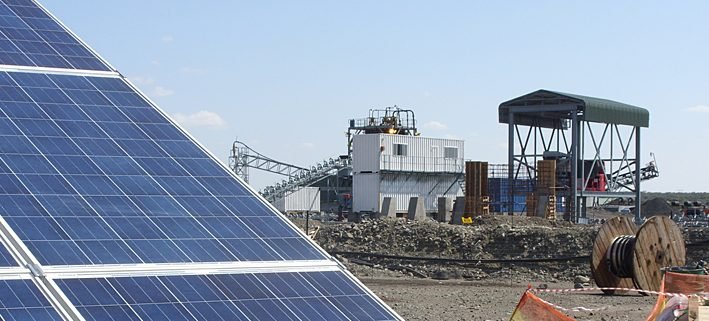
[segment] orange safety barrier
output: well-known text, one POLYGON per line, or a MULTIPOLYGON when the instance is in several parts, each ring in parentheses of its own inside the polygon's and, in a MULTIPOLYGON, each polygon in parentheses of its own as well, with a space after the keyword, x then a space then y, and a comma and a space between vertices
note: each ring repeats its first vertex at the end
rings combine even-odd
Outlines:
POLYGON ((529 291, 526 291, 523 295, 512 315, 510 321, 538 321, 542 320, 551 321, 573 321, 576 320, 564 314, 542 300, 529 291))
MULTIPOLYGON (((660 292, 669 293, 664 295, 660 295, 650 315, 648 316, 647 321, 659 321, 674 320, 680 314, 689 312, 689 316, 696 315, 696 304, 692 304, 692 299, 696 303, 699 299, 696 295, 709 292, 709 275, 687 274, 671 272, 666 272, 662 284, 660 292)), ((685 318, 682 320, 693 320, 690 318, 685 318)))

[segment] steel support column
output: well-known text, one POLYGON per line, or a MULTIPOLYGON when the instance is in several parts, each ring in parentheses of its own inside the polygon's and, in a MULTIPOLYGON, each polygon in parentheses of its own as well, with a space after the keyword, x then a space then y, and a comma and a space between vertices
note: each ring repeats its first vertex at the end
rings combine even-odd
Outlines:
POLYGON ((572 206, 573 210, 566 219, 569 220, 576 221, 578 214, 579 204, 577 182, 578 173, 579 147, 579 127, 578 112, 573 112, 572 117, 572 126, 571 159, 571 167, 570 182, 572 206))
POLYGON ((641 207, 641 191, 640 187, 641 173, 640 150, 641 148, 640 131, 640 127, 635 127, 635 190, 635 220, 636 224, 642 224, 641 207))
POLYGON ((515 172, 514 163, 515 146, 514 137, 514 131, 515 127, 514 118, 514 113, 511 108, 508 113, 509 114, 508 131, 508 192, 508 215, 514 215, 514 181, 515 177, 514 172, 515 172))

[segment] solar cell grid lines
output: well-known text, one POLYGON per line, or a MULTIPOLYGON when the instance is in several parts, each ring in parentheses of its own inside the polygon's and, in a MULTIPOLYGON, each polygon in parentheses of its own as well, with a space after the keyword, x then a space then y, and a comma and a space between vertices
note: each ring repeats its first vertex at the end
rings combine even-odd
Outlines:
POLYGON ((119 74, 115 72, 66 28, 32 0, 0 0, 0 320, 398 320, 402 319, 218 161, 119 74))
POLYGON ((9 321, 57 321, 64 320, 48 301, 31 280, 21 279, 23 280, 0 280, 0 311, 0 320, 9 321))
POLYGON ((105 71, 112 70, 88 48, 82 44, 60 24, 49 16, 46 12, 31 1, 5 1, 0 4, 0 64, 8 65, 79 69, 105 71))
POLYGON ((43 264, 65 265, 124 263, 209 262, 250 260, 323 259, 322 255, 259 201, 245 188, 122 79, 5 72, 0 74, 0 101, 3 105, 0 121, 2 139, 13 143, 0 145, 3 181, 1 198, 8 199, 7 203, 0 204, 7 220, 43 264))
POLYGON ((14 258, 13 258, 3 244, 0 241, 0 267, 18 266, 16 265, 18 265, 14 258))
POLYGON ((228 274, 88 279, 65 279, 56 281, 87 320, 105 320, 111 317, 117 320, 320 320, 326 321, 349 320, 396 320, 394 315, 376 309, 377 303, 361 289, 348 285, 348 279, 340 272, 228 274))

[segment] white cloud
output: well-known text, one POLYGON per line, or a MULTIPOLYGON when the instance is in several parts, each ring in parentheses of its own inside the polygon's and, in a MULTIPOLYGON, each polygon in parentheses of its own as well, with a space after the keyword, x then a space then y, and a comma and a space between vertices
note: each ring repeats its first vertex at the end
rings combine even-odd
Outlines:
POLYGON ((171 35, 166 35, 162 37, 161 40, 164 43, 172 43, 174 41, 174 37, 171 35))
POLYGON ((218 114, 214 112, 203 110, 190 114, 175 113, 172 117, 179 123, 186 126, 197 127, 215 127, 219 128, 225 126, 225 122, 222 117, 218 114))
POLYGON ((306 142, 302 144, 303 148, 311 150, 315 148, 317 146, 313 143, 309 142, 306 142))
POLYGON ((426 123, 425 123, 423 127, 426 129, 431 130, 445 130, 448 128, 446 124, 436 121, 430 121, 426 123))
POLYGON ((709 106, 703 105, 698 105, 693 107, 687 108, 687 111, 692 112, 705 113, 709 113, 709 106))
POLYGON ((174 94, 174 91, 161 86, 156 86, 153 90, 153 94, 157 97, 163 97, 170 96, 174 94))

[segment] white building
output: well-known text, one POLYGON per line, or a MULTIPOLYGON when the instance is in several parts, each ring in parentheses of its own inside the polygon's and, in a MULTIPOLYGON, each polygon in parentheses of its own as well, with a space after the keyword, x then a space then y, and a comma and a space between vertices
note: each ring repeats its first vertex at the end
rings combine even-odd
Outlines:
POLYGON ((406 135, 384 134, 360 134, 353 137, 352 165, 353 169, 353 212, 380 212, 382 202, 385 197, 392 197, 396 199, 397 213, 407 213, 410 197, 424 197, 426 212, 436 212, 437 198, 443 196, 453 197, 463 195, 457 180, 464 172, 464 141, 460 140, 434 138, 406 135))

